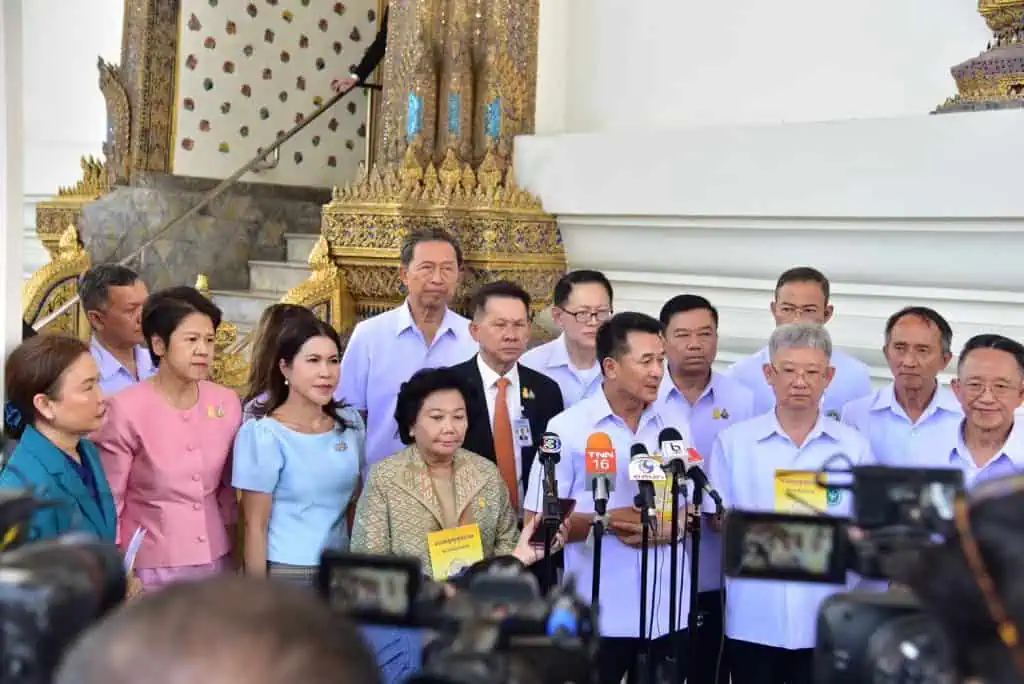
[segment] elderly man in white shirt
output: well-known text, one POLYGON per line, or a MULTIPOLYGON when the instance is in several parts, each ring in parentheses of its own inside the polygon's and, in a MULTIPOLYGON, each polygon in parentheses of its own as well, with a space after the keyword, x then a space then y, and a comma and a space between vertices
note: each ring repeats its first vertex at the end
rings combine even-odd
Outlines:
POLYGON ((946 435, 950 433, 950 426, 958 426, 963 417, 960 405, 952 390, 938 383, 938 375, 945 370, 951 360, 952 328, 938 312, 926 307, 913 306, 902 309, 891 316, 886 323, 884 353, 894 378, 892 383, 846 405, 842 413, 842 422, 855 428, 870 441, 874 455, 880 464, 891 466, 914 466, 916 455, 940 452, 947 446, 946 435))
MULTIPOLYGON (((811 495, 806 492, 806 481, 841 453, 854 466, 873 463, 869 442, 855 430, 824 415, 820 401, 835 373, 831 364, 832 344, 827 332, 821 325, 796 323, 779 326, 770 337, 767 380, 776 398, 775 409, 722 431, 716 441, 709 463, 711 479, 721 494, 727 509, 770 512, 848 516, 851 510, 849 495, 838 489, 817 487, 811 495), (805 494, 800 498, 791 493, 797 487, 805 494)), ((733 684, 813 684, 813 656, 818 608, 824 599, 844 587, 776 581, 731 578, 727 580, 726 632, 733 684)))
MULTIPOLYGON (((777 281, 770 309, 777 325, 802 322, 824 325, 832 318, 834 309, 830 301, 831 289, 830 282, 822 272, 810 267, 795 267, 784 272, 777 281)), ((838 420, 843 407, 852 400, 869 395, 873 389, 868 367, 861 361, 839 350, 834 350, 831 359, 834 375, 822 398, 822 405, 826 414, 838 420)), ((729 369, 728 374, 746 385, 755 394, 755 410, 758 414, 770 411, 775 403, 775 394, 767 382, 764 369, 770 362, 768 348, 763 348, 754 354, 737 362, 729 369)))

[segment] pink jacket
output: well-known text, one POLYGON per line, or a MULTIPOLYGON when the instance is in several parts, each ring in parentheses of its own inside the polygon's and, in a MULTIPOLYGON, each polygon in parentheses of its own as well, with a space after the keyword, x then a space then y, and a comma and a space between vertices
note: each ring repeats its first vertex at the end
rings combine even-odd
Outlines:
POLYGON ((225 556, 232 546, 225 526, 235 521, 236 501, 230 484, 231 470, 230 458, 234 437, 241 424, 241 406, 238 396, 231 390, 210 382, 200 382, 198 403, 186 412, 172 408, 148 381, 140 382, 110 398, 104 425, 94 436, 118 511, 118 543, 124 548, 140 525, 148 531, 134 564, 138 568, 164 568, 206 564, 225 556))

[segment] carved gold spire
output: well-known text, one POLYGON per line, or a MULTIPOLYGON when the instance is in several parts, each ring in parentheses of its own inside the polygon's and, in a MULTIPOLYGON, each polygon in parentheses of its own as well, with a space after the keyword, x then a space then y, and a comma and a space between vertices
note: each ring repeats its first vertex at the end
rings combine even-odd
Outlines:
POLYGON ((981 54, 952 68, 952 73, 957 84, 958 94, 937 108, 936 113, 1018 108, 1024 107, 1024 0, 979 0, 979 11, 993 33, 993 39, 981 54))

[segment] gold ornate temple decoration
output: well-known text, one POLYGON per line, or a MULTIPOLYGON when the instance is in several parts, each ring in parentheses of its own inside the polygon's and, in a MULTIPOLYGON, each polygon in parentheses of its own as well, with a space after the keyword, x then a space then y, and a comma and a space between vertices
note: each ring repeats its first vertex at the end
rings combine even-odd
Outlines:
POLYGON ((323 320, 328 321, 341 333, 347 335, 355 325, 356 319, 355 303, 349 294, 344 280, 338 268, 332 260, 327 240, 322 235, 311 252, 308 261, 312 276, 306 281, 289 291, 281 302, 306 307, 323 320))
MULTIPOLYGON (((239 351, 238 329, 232 323, 222 320, 215 333, 215 350, 214 359, 211 371, 211 380, 234 390, 239 393, 243 392, 248 381, 249 364, 244 354, 239 351)), ((210 300, 212 295, 208 278, 205 274, 198 274, 194 288, 210 300)))
POLYGON ((374 166, 348 187, 335 189, 330 203, 323 210, 322 232, 337 272, 324 270, 320 280, 337 278, 344 314, 331 320, 344 336, 351 324, 396 306, 405 298, 399 274, 400 247, 411 230, 439 227, 453 234, 463 247, 465 268, 457 303, 482 282, 500 279, 515 280, 529 291, 539 312, 550 302, 553 287, 565 269, 565 257, 554 217, 544 212, 538 199, 516 186, 512 169, 513 137, 534 131, 538 0, 410 0, 391 4, 387 52, 383 65, 383 96, 374 166))
POLYGON ((81 157, 82 179, 73 186, 59 188, 56 197, 36 204, 36 229, 37 235, 52 259, 57 257, 59 240, 69 225, 77 225, 83 207, 110 191, 105 165, 94 157, 81 157))
POLYGON ((979 10, 993 34, 993 39, 981 54, 956 66, 951 70, 958 87, 958 93, 936 109, 936 113, 942 113, 1017 108, 1024 107, 1024 0, 979 0, 979 10))
MULTIPOLYGON (((81 242, 78 232, 74 225, 68 225, 61 234, 51 262, 32 275, 23 287, 23 318, 28 324, 33 325, 64 305, 78 295, 78 279, 91 267, 91 259, 81 242)), ((41 333, 61 333, 84 339, 89 338, 89 326, 81 305, 77 304, 49 323, 41 333)))

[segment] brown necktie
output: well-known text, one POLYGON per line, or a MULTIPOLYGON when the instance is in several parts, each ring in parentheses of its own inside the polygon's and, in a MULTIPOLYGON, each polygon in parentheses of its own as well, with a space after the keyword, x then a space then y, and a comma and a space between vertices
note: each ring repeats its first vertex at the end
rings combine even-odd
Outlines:
POLYGON ((516 474, 515 444, 508 406, 507 391, 511 381, 507 378, 501 377, 497 382, 498 390, 495 405, 495 413, 493 429, 493 436, 495 447, 495 455, 499 471, 509 491, 510 498, 513 508, 518 510, 518 484, 516 474))

